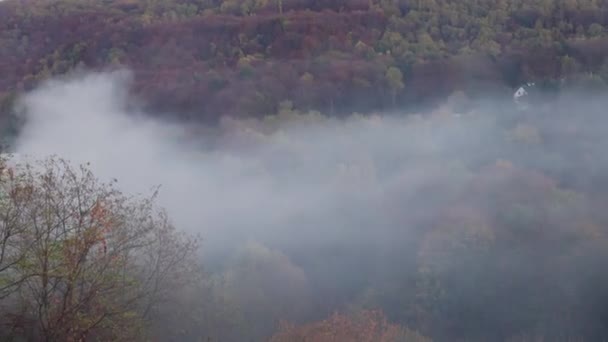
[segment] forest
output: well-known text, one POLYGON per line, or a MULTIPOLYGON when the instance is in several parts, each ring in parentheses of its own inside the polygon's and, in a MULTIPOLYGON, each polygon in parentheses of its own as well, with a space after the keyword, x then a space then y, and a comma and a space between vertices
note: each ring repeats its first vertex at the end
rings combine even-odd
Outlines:
POLYGON ((74 162, 51 158, 29 163, 26 159, 9 159, 3 163, 0 211, 0 282, 1 339, 9 341, 339 341, 598 341, 608 336, 608 279, 604 267, 608 260, 607 165, 606 96, 573 89, 523 111, 497 99, 472 104, 454 97, 439 109, 408 115, 351 115, 341 119, 315 111, 303 112, 283 101, 277 114, 258 118, 223 118, 218 125, 199 125, 192 136, 192 125, 140 116, 124 93, 132 81, 119 73, 79 75, 46 83, 26 95, 22 102, 27 118, 13 146, 18 156, 59 154, 74 162), (148 187, 159 183, 150 196, 145 196, 148 187))
POLYGON ((488 93, 508 93, 523 82, 553 80, 576 75, 588 82, 604 85, 608 77, 606 25, 608 21, 608 3, 599 0, 225 0, 11 0, 0 3, 0 106, 5 125, 10 117, 9 106, 16 96, 53 75, 59 75, 80 67, 98 70, 125 66, 135 72, 137 81, 131 90, 146 99, 150 111, 180 115, 181 120, 215 122, 223 115, 257 117, 276 113, 281 101, 290 101, 300 110, 317 110, 334 115, 347 115, 353 112, 368 113, 429 104, 456 91, 463 91, 470 96, 488 93))
POLYGON ((597 341, 608 339, 608 221, 607 96, 608 84, 608 1, 594 0, 5 0, 0 2, 0 126, 10 154, 0 156, 0 341, 268 341, 272 342, 597 341), (541 95, 523 110, 512 102, 513 89, 528 81, 539 85, 541 95))

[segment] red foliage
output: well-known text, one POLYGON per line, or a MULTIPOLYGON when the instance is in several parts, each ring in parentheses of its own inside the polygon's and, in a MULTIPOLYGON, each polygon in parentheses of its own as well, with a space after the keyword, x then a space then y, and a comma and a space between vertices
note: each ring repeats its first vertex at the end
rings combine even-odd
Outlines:
POLYGON ((429 341, 428 339, 401 326, 389 323, 384 315, 381 311, 363 311, 355 315, 347 315, 336 313, 325 320, 300 326, 296 326, 282 322, 279 332, 271 338, 270 342, 292 342, 297 341, 324 342, 347 341, 370 342, 391 342, 402 341, 408 338, 408 341, 429 341))
MULTIPOLYGON (((524 72, 518 67, 512 67, 507 74, 503 65, 486 56, 472 59, 473 72, 461 59, 442 59, 447 53, 456 55, 466 40, 474 41, 476 29, 462 31, 462 22, 453 23, 441 13, 432 13, 440 24, 428 33, 433 39, 418 47, 414 33, 429 19, 425 16, 402 17, 414 5, 401 1, 388 13, 379 1, 372 9, 368 0, 284 0, 282 14, 274 1, 246 15, 236 6, 232 15, 221 9, 221 1, 176 0, 164 2, 143 2, 132 0, 83 1, 13 0, 0 2, 0 93, 11 93, 29 89, 48 76, 65 73, 80 63, 94 70, 113 67, 116 62, 135 70, 135 88, 156 110, 172 112, 186 110, 203 120, 238 114, 242 103, 264 94, 264 105, 251 104, 258 109, 244 114, 256 116, 287 98, 299 106, 321 110, 336 106, 345 111, 383 108, 391 99, 383 77, 388 66, 398 66, 404 72, 406 87, 398 99, 401 104, 437 97, 468 87, 469 83, 500 83, 506 74, 514 75, 509 83, 516 83, 524 72), (385 32, 398 31, 411 47, 394 55, 376 47, 385 32), (286 76, 277 71, 291 67, 300 75, 308 73, 314 76, 304 92, 290 71, 286 76), (256 56, 257 61, 244 73, 239 69, 238 60, 248 56, 256 56), (365 44, 364 52, 355 48, 359 41, 365 44), (427 47, 434 52, 426 56, 427 47), (369 95, 362 101, 361 93, 369 95)), ((509 60, 516 58, 531 71, 529 76, 555 76, 560 73, 559 50, 540 44, 536 50, 519 49, 518 29, 525 27, 526 38, 531 32, 523 23, 539 13, 514 12, 512 19, 495 32, 495 40, 509 60)), ((566 44, 565 49, 583 63, 597 67, 602 61, 605 41, 597 40, 583 44, 566 44)), ((580 9, 564 15, 575 23, 604 22, 593 13, 580 9)), ((575 33, 560 28, 565 42, 575 33)), ((476 20, 476 11, 464 14, 476 20)))

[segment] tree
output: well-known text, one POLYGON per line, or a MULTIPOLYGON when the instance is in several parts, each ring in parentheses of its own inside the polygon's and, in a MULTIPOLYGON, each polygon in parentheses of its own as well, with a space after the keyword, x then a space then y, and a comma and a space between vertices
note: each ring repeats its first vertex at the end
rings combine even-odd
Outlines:
POLYGON ((271 338, 270 342, 313 341, 317 342, 342 341, 381 342, 427 342, 431 340, 413 331, 395 324, 389 323, 383 313, 379 311, 362 311, 352 315, 348 315, 336 313, 325 320, 300 326, 283 323, 279 331, 271 338))
POLYGON ((388 85, 392 95, 392 101, 393 107, 396 103, 396 97, 398 92, 404 88, 403 77, 402 72, 398 68, 394 67, 389 67, 385 75, 388 85))
MULTIPOLYGON (((25 234, 25 228, 18 220, 19 208, 23 207, 23 197, 19 193, 19 188, 8 185, 7 182, 2 182, 0 190, 1 194, 0 231, 0 299, 5 299, 15 292, 16 288, 25 280, 15 276, 10 276, 9 272, 25 260, 28 250, 30 246, 24 245, 22 239, 25 234)), ((12 181, 16 180, 13 172, 9 170, 6 174, 12 181)), ((7 159, 3 158, 0 162, 3 166, 7 159)), ((3 167, 2 171, 5 171, 3 167)))
POLYGON ((564 75, 570 75, 574 74, 579 71, 580 67, 580 66, 576 59, 573 58, 569 56, 565 56, 561 58, 561 73, 564 75))
POLYGON ((590 25, 588 29, 588 32, 591 37, 597 37, 602 35, 604 31, 604 30, 603 26, 597 23, 594 23, 590 25))
POLYGON ((600 67, 599 70, 599 76, 606 82, 608 82, 608 58, 604 60, 604 61, 600 67))
POLYGON ((292 263, 287 256, 280 252, 268 248, 258 243, 250 242, 241 248, 222 277, 226 292, 241 309, 243 316, 250 325, 247 330, 249 338, 262 338, 266 337, 276 330, 276 324, 281 319, 299 320, 305 314, 310 307, 311 300, 308 280, 303 270, 292 263))
POLYGON ((115 186, 115 182, 105 184, 98 181, 87 167, 73 168, 65 160, 51 158, 31 164, 27 163, 5 168, 1 181, 0 214, 0 233, 2 237, 0 271, 5 306, 2 312, 10 323, 9 335, 44 341, 80 341, 90 339, 113 340, 136 340, 144 338, 146 325, 153 316, 155 306, 190 279, 196 269, 194 258, 198 243, 196 238, 177 232, 164 212, 154 206, 156 193, 149 198, 140 199, 123 195, 115 186))

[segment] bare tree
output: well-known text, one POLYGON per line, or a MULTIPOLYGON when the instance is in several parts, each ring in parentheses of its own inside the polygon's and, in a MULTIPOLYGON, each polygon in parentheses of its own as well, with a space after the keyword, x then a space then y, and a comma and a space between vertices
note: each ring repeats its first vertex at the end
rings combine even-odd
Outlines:
POLYGON ((32 165, 28 164, 8 169, 1 182, 0 213, 0 291, 4 306, 2 310, 11 323, 10 329, 15 337, 29 332, 30 338, 48 341, 135 340, 145 336, 145 329, 152 309, 196 273, 197 266, 194 258, 198 247, 198 239, 175 231, 165 212, 155 207, 156 192, 149 198, 127 197, 117 190, 114 182, 106 184, 98 181, 86 165, 74 169, 64 160, 51 158, 32 165))
POLYGON ((6 298, 16 291, 18 287, 25 279, 16 276, 14 268, 24 261, 30 246, 24 245, 26 229, 23 221, 21 220, 27 198, 24 196, 23 179, 22 175, 15 175, 15 170, 6 167, 7 158, 3 155, 0 160, 0 300, 6 298))

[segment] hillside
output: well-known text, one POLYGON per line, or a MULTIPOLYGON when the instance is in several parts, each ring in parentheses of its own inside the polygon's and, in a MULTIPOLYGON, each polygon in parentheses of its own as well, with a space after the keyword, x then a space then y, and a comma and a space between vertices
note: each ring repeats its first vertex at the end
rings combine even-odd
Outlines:
POLYGON ((335 114, 375 111, 421 103, 461 90, 472 94, 491 85, 513 87, 524 81, 545 79, 592 72, 596 81, 608 80, 608 67, 604 53, 607 47, 608 3, 594 0, 423 0, 317 0, 313 1, 291 0, 177 0, 169 1, 147 0, 10 0, 0 3, 0 90, 2 114, 6 119, 14 95, 31 88, 51 75, 63 74, 80 65, 92 69, 103 69, 126 66, 135 72, 134 92, 143 96, 153 110, 177 112, 184 118, 212 121, 223 115, 259 116, 276 112, 279 102, 290 99, 298 109, 313 109, 335 114))
POLYGON ((608 0, 0 0, 0 137, 9 141, 17 159, 0 152, 0 341, 260 341, 453 342, 608 341, 608 169, 608 96, 608 0), (30 165, 16 163, 34 156, 62 156, 30 165), (515 102, 511 94, 523 84, 528 95, 515 102), (132 83, 122 73, 107 70, 131 69, 132 83), (78 78, 58 77, 86 70, 78 78))

